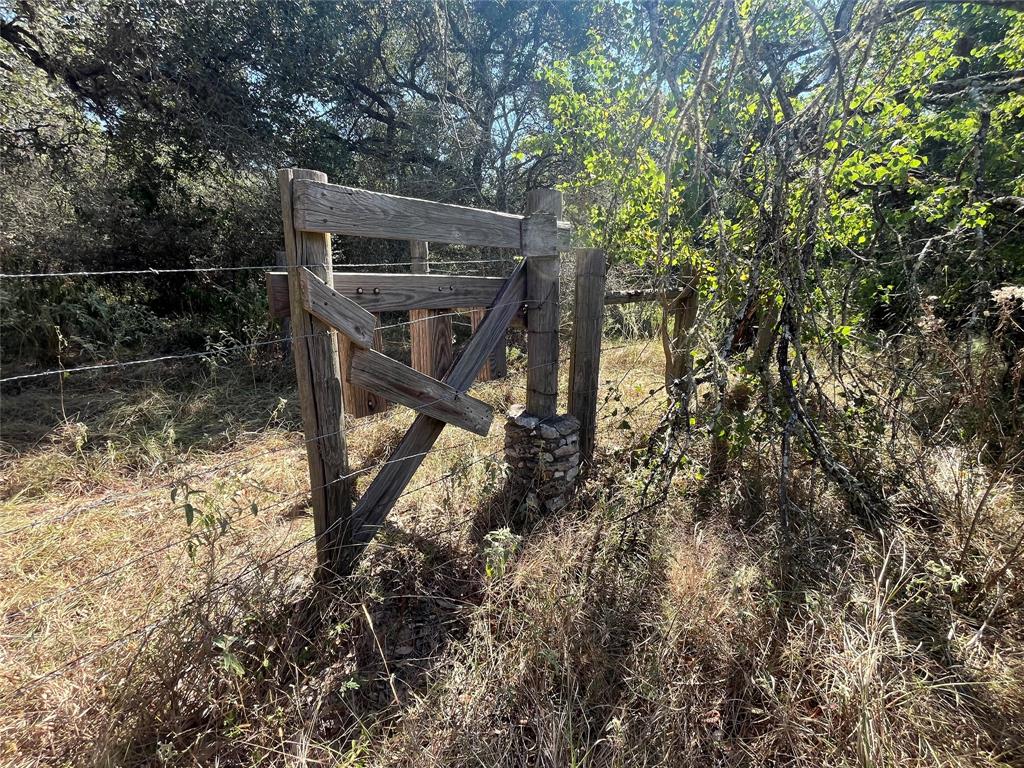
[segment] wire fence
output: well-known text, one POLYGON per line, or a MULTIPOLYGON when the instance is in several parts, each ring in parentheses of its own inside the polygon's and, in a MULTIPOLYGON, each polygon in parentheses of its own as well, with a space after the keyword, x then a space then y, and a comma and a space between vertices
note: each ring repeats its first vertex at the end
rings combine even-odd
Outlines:
MULTIPOLYGON (((315 533, 258 562, 252 563, 241 572, 186 601, 163 616, 139 626, 132 627, 104 644, 81 654, 21 684, 7 694, 0 702, 7 702, 45 682, 73 669, 83 663, 125 644, 137 636, 154 630, 184 615, 190 609, 237 584, 251 575, 332 533, 336 527, 349 521, 338 519, 319 534, 315 533)), ((114 568, 103 572, 19 610, 23 616, 67 595, 79 592, 136 564, 175 547, 183 545, 193 537, 191 535, 146 552, 114 568)), ((504 446, 468 461, 457 461, 455 468, 435 478, 403 491, 399 496, 399 500, 434 486, 465 472, 469 467, 497 457, 504 452, 504 446)), ((269 512, 301 497, 307 496, 314 490, 321 489, 394 462, 389 460, 342 476, 317 487, 291 494, 265 509, 269 512)), ((476 443, 484 439, 479 437, 453 446, 436 447, 417 455, 428 455, 476 443)), ((245 555, 239 555, 221 569, 226 570, 245 555)), ((661 388, 650 392, 644 403, 652 398, 661 388)), ((608 414, 598 420, 604 421, 613 416, 608 414)), ((630 369, 635 370, 641 354, 630 369)), ((395 461, 404 461, 414 457, 408 456, 395 461)), ((347 576, 346 580, 354 580, 357 576, 347 576)), ((387 546, 378 541, 376 546, 387 546)))
MULTIPOLYGON (((7 701, 94 658, 111 651, 141 636, 151 637, 156 630, 249 577, 331 534, 336 526, 348 521, 338 520, 326 529, 288 545, 269 556, 250 563, 237 573, 183 602, 155 620, 136 622, 116 637, 20 684, 2 699, 7 701)), ((378 424, 383 419, 376 417, 358 424, 345 426, 340 430, 306 439, 302 443, 279 446, 193 471, 150 487, 119 494, 107 494, 102 498, 60 513, 6 529, 0 535, 9 536, 38 526, 66 521, 90 511, 159 492, 182 487, 245 463, 253 464, 278 453, 296 450, 344 431, 349 433, 378 424)), ((127 570, 154 560, 164 553, 180 548, 182 558, 189 541, 195 541, 196 533, 191 529, 187 535, 176 537, 66 587, 17 610, 14 618, 28 619, 41 608, 56 602, 70 599, 108 582, 127 570)), ((49 370, 0 378, 0 384, 49 376, 63 376, 93 371, 218 356, 325 335, 320 332, 301 336, 289 336, 207 351, 49 370)), ((436 446, 417 454, 381 461, 344 473, 318 486, 289 493, 278 492, 281 497, 259 510, 269 514, 308 498, 311 493, 341 482, 348 482, 394 463, 450 452, 478 444, 488 437, 475 437, 452 445, 436 446)), ((283 269, 273 264, 268 266, 84 272, 0 274, 1 279, 37 279, 107 275, 154 275, 175 273, 283 269)), ((470 466, 498 457, 504 450, 504 446, 469 459, 458 458, 450 471, 401 492, 400 499, 430 488, 467 471, 470 466)), ((648 339, 629 367, 608 390, 617 392, 640 364, 653 339, 648 339)), ((480 259, 443 261, 431 260, 431 264, 510 263, 509 259, 480 259)), ((220 566, 221 573, 226 573, 251 553, 251 546, 220 566)), ((412 262, 335 265, 336 268, 410 266, 412 262)), ((651 390, 635 407, 643 405, 665 390, 663 386, 651 390)), ((636 341, 602 347, 602 352, 635 347, 636 341)), ((618 414, 602 413, 609 400, 607 396, 597 421, 603 423, 618 414)), ((400 327, 422 321, 412 320, 381 326, 381 330, 400 327)), ((521 376, 541 365, 517 369, 521 376)), ((451 312, 431 315, 430 319, 462 313, 451 312)), ((558 358, 558 364, 568 362, 568 355, 558 358)), ((522 299, 497 305, 522 304, 522 299)), ((292 520, 286 538, 291 537, 292 520)))
MULTIPOLYGON (((274 264, 254 265, 168 268, 152 268, 121 270, 81 270, 73 271, 0 273, 0 279, 43 279, 85 277, 127 276, 151 276, 175 274, 200 274, 230 272, 269 271, 282 271, 305 268, 299 265, 274 264)), ((424 264, 420 261, 380 261, 360 263, 345 263, 337 262, 332 264, 333 270, 346 271, 356 268, 375 268, 408 267, 424 264)), ((473 259, 430 259, 427 263, 430 267, 443 265, 450 266, 493 264, 512 264, 512 258, 499 258, 473 259)))

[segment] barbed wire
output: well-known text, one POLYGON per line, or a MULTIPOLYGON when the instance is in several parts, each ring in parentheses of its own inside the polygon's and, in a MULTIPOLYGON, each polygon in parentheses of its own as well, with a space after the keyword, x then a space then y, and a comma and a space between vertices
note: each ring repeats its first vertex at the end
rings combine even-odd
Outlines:
MULTIPOLYGON (((0 536, 12 535, 32 528, 73 518, 88 511, 122 501, 185 485, 190 481, 200 478, 245 462, 253 462, 270 455, 307 446, 311 443, 343 433, 348 434, 383 422, 379 416, 365 419, 351 426, 347 425, 341 429, 305 439, 298 445, 287 445, 271 448, 251 456, 245 456, 210 467, 192 472, 182 477, 173 479, 148 488, 104 497, 64 512, 45 518, 31 521, 22 525, 0 531, 0 536)), ((638 341, 625 343, 615 346, 601 348, 603 352, 635 346, 638 341)), ((518 370, 520 374, 548 365, 544 364, 518 370)), ((570 358, 566 354, 558 358, 558 363, 564 363, 570 358)), ((425 407, 439 402, 444 398, 439 398, 426 404, 425 407)))
MULTIPOLYGON (((22 684, 6 695, 1 701, 7 701, 24 692, 102 653, 124 644, 133 637, 153 629, 185 613, 189 608, 237 583, 256 570, 265 569, 268 565, 333 532, 335 527, 348 521, 339 518, 320 533, 316 533, 257 563, 250 565, 248 569, 237 575, 192 598, 171 612, 153 621, 125 632, 118 637, 96 648, 79 655, 53 669, 22 684)), ((467 463, 463 463, 455 469, 429 482, 408 490, 397 496, 397 500, 441 482, 463 471, 468 467, 494 456, 503 451, 503 447, 467 463)), ((354 573, 343 578, 347 580, 357 578, 354 573)), ((364 545, 356 543, 346 546, 359 547, 364 545)), ((227 564, 231 566, 237 558, 227 564)), ((309 493, 316 489, 310 489, 309 493)))
POLYGON ((0 378, 0 384, 16 381, 59 375, 69 375, 89 371, 131 367, 136 366, 176 360, 217 357, 239 351, 247 350, 320 336, 328 336, 331 331, 296 336, 288 336, 267 340, 232 346, 203 352, 185 353, 164 355, 137 360, 85 365, 72 368, 60 368, 0 378))
MULTIPOLYGON (((82 589, 103 579, 111 577, 139 562, 176 546, 181 546, 194 538, 191 532, 188 536, 161 546, 137 556, 115 568, 109 569, 28 606, 19 612, 26 613, 57 600, 65 595, 78 592, 82 589)), ((480 436, 473 439, 452 445, 431 448, 426 451, 391 459, 354 470, 338 477, 310 491, 300 491, 264 509, 265 513, 273 510, 275 506, 281 506, 291 500, 338 483, 394 463, 398 463, 444 450, 452 450, 470 445, 489 436, 480 436)), ((246 457, 193 474, 192 478, 245 461, 253 461, 272 453, 294 448, 294 446, 282 446, 251 457, 246 457)), ((190 478, 186 477, 164 484, 162 488, 180 487, 190 478)), ((40 524, 46 521, 32 521, 34 522, 2 533, 16 532, 40 524)), ((142 494, 155 492, 161 489, 161 485, 137 493, 142 494)), ((306 440, 306 444, 331 435, 322 435, 306 440)), ((545 365, 526 368, 522 373, 545 365)), ((561 356, 558 362, 564 362, 566 356, 561 356)), ((61 516, 49 520, 59 520, 61 516)), ((331 434, 338 434, 343 429, 331 434)))
MULTIPOLYGON (((182 613, 201 598, 209 598, 214 592, 209 591, 187 602, 171 613, 155 621, 128 631, 119 637, 56 668, 20 686, 6 698, 13 696, 31 687, 81 663, 85 660, 122 644, 138 634, 148 631, 182 613)), ((442 451, 447 451, 475 443, 484 438, 480 437, 452 446, 436 446, 422 452, 388 460, 347 473, 317 487, 296 492, 267 507, 264 511, 269 511, 301 496, 305 496, 318 490, 385 466, 442 451)), ((166 360, 213 356, 218 354, 265 345, 281 343, 285 338, 247 345, 240 345, 232 349, 173 356, 165 356, 127 363, 115 363, 52 371, 0 379, 0 383, 26 378, 104 368, 111 368, 150 363, 166 360)), ((186 538, 169 543, 136 557, 116 569, 109 569, 63 591, 35 603, 23 611, 28 612, 57 599, 71 591, 79 591, 102 579, 107 578, 138 562, 148 559, 161 552, 182 544, 193 538, 191 534, 186 538)), ((256 567, 263 567, 330 533, 336 525, 346 521, 338 520, 322 531, 295 544, 241 573, 213 589, 222 591, 247 575, 256 567)), ((468 463, 461 460, 456 468, 442 476, 402 492, 395 501, 430 487, 466 470, 470 466, 497 455, 505 449, 501 447, 488 454, 476 458, 468 463)), ((219 466, 221 468, 246 461, 252 461, 278 451, 291 449, 295 446, 283 446, 252 456, 244 457, 219 466)), ((619 380, 618 387, 636 367, 654 338, 647 340, 633 364, 619 380)), ((170 482, 168 486, 179 485, 189 479, 216 471, 218 466, 170 482)), ((632 346, 635 342, 604 348, 601 352, 632 346)), ((546 363, 525 368, 521 374, 537 368, 546 367, 553 363, 546 363)), ((492 306, 490 309, 524 302, 518 300, 492 306)), ((299 337, 288 337, 292 341, 324 334, 318 333, 299 337)), ((387 328, 410 324, 416 320, 381 327, 387 328)), ((307 443, 330 436, 322 435, 309 439, 307 443)), ((567 356, 560 356, 556 362, 563 362, 567 356)), ((655 395, 656 389, 652 391, 644 401, 655 395)), ((148 494, 160 488, 138 492, 148 494)), ((108 503, 112 499, 103 499, 102 503, 108 503)), ((616 415, 611 413, 607 418, 616 415)))
MULTIPOLYGON (((27 613, 55 601, 68 594, 73 594, 105 578, 109 578, 139 562, 178 546, 183 545, 194 539, 194 534, 190 532, 188 536, 165 544, 136 556, 114 568, 99 573, 19 610, 20 613, 27 613)), ((426 451, 369 465, 339 476, 315 489, 303 490, 293 494, 283 500, 285 502, 333 485, 394 463, 413 458, 426 456, 436 452, 452 450, 468 446, 487 436, 455 444, 432 448, 426 451)), ((274 502, 274 504, 264 508, 263 512, 269 512, 283 502, 274 502)))
MULTIPOLYGON (((271 265, 252 265, 205 267, 152 268, 103 270, 83 270, 56 272, 28 272, 0 273, 0 279, 38 279, 107 276, 153 275, 247 271, 282 271, 307 267, 308 265, 273 264, 271 265)), ((382 262, 348 263, 332 262, 332 268, 346 270, 354 267, 365 268, 375 267, 380 268, 403 266, 423 265, 425 262, 400 261, 398 262, 382 262)), ((510 264, 514 258, 489 258, 487 259, 457 259, 429 260, 425 263, 426 267, 443 264, 449 265, 503 263, 510 264)))

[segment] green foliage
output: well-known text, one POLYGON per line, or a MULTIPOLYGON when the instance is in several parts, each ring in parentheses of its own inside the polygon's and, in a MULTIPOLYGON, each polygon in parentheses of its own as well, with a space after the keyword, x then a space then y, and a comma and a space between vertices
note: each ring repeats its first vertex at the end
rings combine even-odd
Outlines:
POLYGON ((488 580, 496 580, 503 577, 510 562, 517 551, 521 542, 521 536, 512 533, 507 527, 488 532, 484 538, 485 574, 488 580))
MULTIPOLYGON (((688 2, 658 9, 657 24, 641 11, 611 33, 593 32, 588 50, 549 69, 545 76, 553 91, 549 104, 559 150, 576 160, 578 172, 566 186, 581 203, 593 241, 654 276, 697 272, 706 295, 734 306, 748 290, 771 291, 772 273, 806 244, 808 227, 815 222, 812 267, 821 278, 838 282, 853 263, 902 300, 897 312, 904 323, 915 313, 914 296, 939 294, 948 316, 962 321, 973 304, 987 301, 989 286, 1024 277, 1020 234, 1014 228, 1014 206, 996 206, 989 200, 1020 193, 1024 180, 1021 150, 1024 94, 968 88, 970 77, 988 83, 1023 59, 1020 14, 966 3, 921 9, 879 26, 874 46, 849 59, 841 80, 807 77, 815 61, 805 51, 828 47, 816 9, 808 4, 749 2, 715 16, 688 2), (806 120, 784 158, 763 138, 806 120), (776 76, 790 90, 785 99, 765 83, 777 61, 792 62, 776 76), (914 261, 928 237, 938 237, 937 257, 914 261), (973 240, 986 243, 986 258, 971 257, 973 240), (757 44, 771 49, 771 56, 757 54, 757 44), (764 79, 740 75, 745 68, 764 79)), ((893 304, 862 292, 855 315, 878 322, 893 304)), ((808 309, 837 313, 834 293, 810 293, 808 309)))

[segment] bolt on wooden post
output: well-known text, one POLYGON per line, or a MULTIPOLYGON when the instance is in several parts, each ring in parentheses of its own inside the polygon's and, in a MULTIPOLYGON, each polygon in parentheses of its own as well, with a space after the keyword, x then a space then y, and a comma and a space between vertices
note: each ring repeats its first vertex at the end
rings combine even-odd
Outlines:
POLYGON ((522 222, 522 253, 526 262, 528 315, 527 352, 527 412, 542 419, 553 417, 557 410, 559 342, 559 268, 557 223, 562 211, 562 194, 556 190, 538 189, 529 191, 527 203, 527 215, 522 222))
POLYGON ((318 563, 321 577, 329 579, 347 572, 351 555, 351 481, 346 478, 348 466, 341 368, 335 331, 307 312, 303 303, 303 275, 306 270, 329 286, 333 285, 330 235, 296 230, 293 223, 293 182, 298 180, 327 181, 326 175, 317 171, 297 169, 281 169, 278 173, 288 275, 290 313, 293 332, 292 344, 310 475, 318 563))

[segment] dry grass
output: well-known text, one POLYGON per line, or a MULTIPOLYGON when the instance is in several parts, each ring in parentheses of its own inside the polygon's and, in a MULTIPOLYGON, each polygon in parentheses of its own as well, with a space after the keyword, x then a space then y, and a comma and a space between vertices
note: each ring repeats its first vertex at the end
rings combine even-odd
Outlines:
MULTIPOLYGON (((1019 564, 1003 570, 1023 514, 1011 477, 995 477, 962 456, 906 446, 941 524, 923 528, 908 516, 879 536, 852 527, 843 503, 812 467, 800 468, 793 493, 806 513, 794 522, 800 542, 785 582, 778 570, 776 515, 777 458, 771 446, 750 443, 709 497, 700 479, 707 447, 698 444, 664 506, 638 516, 635 497, 642 479, 620 453, 653 430, 663 403, 647 393, 661 382, 658 345, 642 342, 607 352, 601 378, 622 393, 602 410, 599 468, 567 513, 516 530, 500 476, 501 420, 486 439, 448 429, 405 495, 357 574, 325 596, 308 580, 313 557, 304 452, 287 380, 220 371, 212 378, 136 382, 64 395, 63 414, 54 394, 33 390, 4 399, 5 468, 2 491, 0 554, 3 619, 0 760, 4 765, 338 765, 361 766, 1015 765, 1024 760, 1024 630, 1019 564), (169 487, 187 475, 200 510, 232 519, 226 533, 200 537, 192 555, 180 540, 190 533, 169 487), (61 517, 111 494, 132 496, 61 517), (623 425, 614 408, 644 403, 623 425)), ((351 431, 352 466, 380 463, 402 434, 410 415, 399 409, 351 431)), ((500 409, 522 396, 522 375, 473 391, 500 409)))

